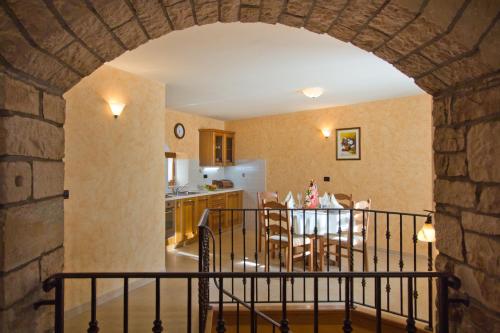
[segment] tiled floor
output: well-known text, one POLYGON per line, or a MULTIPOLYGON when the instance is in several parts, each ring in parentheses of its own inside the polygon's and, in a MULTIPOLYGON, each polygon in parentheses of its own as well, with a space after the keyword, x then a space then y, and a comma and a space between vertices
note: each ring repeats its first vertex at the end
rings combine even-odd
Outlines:
MULTIPOLYGON (((243 271, 263 270, 261 259, 255 265, 255 239, 252 232, 247 232, 244 243, 241 229, 235 228, 233 232, 234 237, 231 243, 231 231, 222 234, 222 271, 243 271), (235 258, 232 264, 230 259, 231 247, 235 258), (243 243, 245 247, 245 256, 243 256, 243 243)), ((167 332, 186 332, 187 304, 187 282, 183 280, 161 280, 161 317, 167 332)), ((129 332, 144 332, 151 331, 154 318, 154 282, 141 287, 129 293, 129 332)), ((101 332, 123 332, 123 297, 118 297, 99 306, 97 316, 101 332)), ((196 271, 198 267, 198 243, 195 242, 184 247, 167 252, 166 261, 167 271, 196 271)), ((389 300, 390 310, 399 313, 403 302, 403 311, 406 311, 407 294, 406 281, 392 279, 382 281, 382 305, 385 309, 389 300), (390 282, 390 293, 386 293, 386 282, 390 282)), ((271 279, 268 284, 265 278, 257 282, 257 301, 278 301, 280 296, 280 279, 271 279)), ((313 280, 294 280, 293 288, 289 280, 288 296, 299 302, 304 301, 304 294, 306 302, 313 299, 313 280)), ((344 299, 343 285, 339 288, 338 280, 333 278, 328 281, 320 280, 318 286, 320 300, 326 301, 330 296, 330 300, 344 299)), ((86 332, 90 316, 88 310, 76 316, 65 320, 66 332, 86 332)), ((420 280, 417 285, 418 291, 417 315, 421 318, 428 318, 427 310, 428 300, 427 280, 420 280)), ((249 282, 244 289, 243 280, 225 281, 225 289, 234 291, 236 295, 249 301, 249 282)), ((193 331, 197 329, 197 281, 193 281, 192 289, 193 319, 193 331)), ((374 305, 374 281, 367 281, 364 289, 365 303, 374 305)), ((389 256, 390 270, 399 271, 399 253, 390 252, 389 256)), ((363 289, 360 280, 354 282, 354 299, 360 303, 363 299, 363 289)), ((386 268, 387 256, 386 250, 378 250, 378 269, 386 268)), ((417 256, 417 270, 427 270, 427 260, 425 256, 417 256)), ((404 267, 413 267, 413 255, 403 254, 404 267)), ((355 255, 355 269, 362 270, 361 255, 355 255)), ((211 282, 211 299, 216 301, 217 290, 211 282)), ((302 262, 294 263, 295 271, 301 271, 303 266, 302 262)), ((338 271, 340 267, 331 265, 323 270, 338 271)), ((279 270, 279 262, 276 258, 271 270, 279 270)), ((342 271, 348 270, 347 261, 342 260, 342 271)), ((373 258, 373 249, 369 249, 369 258, 373 258)), ((220 236, 215 236, 218 245, 220 236)), ((219 255, 215 258, 219 266, 219 255)), ((372 263, 369 270, 373 270, 372 263)))

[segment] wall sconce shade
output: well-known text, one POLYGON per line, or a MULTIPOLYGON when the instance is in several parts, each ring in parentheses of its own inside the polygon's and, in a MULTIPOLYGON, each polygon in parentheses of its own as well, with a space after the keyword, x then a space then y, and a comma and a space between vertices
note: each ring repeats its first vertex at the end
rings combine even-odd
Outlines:
POLYGON ((433 226, 430 218, 428 218, 424 225, 422 227, 420 231, 418 232, 417 237, 418 240, 424 242, 431 243, 436 241, 435 234, 435 230, 433 226))
POLYGON ((313 98, 317 98, 321 96, 323 94, 324 90, 323 88, 319 87, 309 87, 311 88, 306 88, 302 90, 302 92, 306 97, 313 98))
POLYGON ((331 130, 327 128, 325 128, 321 130, 323 135, 326 138, 324 139, 328 139, 331 135, 331 130))
POLYGON ((125 106, 126 105, 122 103, 110 102, 109 103, 110 107, 113 115, 114 115, 115 118, 118 118, 122 112, 125 106))

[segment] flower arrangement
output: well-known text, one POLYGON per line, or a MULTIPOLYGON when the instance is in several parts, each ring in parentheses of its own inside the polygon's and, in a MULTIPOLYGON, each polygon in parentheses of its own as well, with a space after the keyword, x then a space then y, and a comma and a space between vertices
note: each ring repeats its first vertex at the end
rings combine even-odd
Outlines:
POLYGON ((305 193, 304 204, 306 208, 317 208, 319 205, 319 193, 318 188, 314 180, 311 180, 308 188, 305 193))

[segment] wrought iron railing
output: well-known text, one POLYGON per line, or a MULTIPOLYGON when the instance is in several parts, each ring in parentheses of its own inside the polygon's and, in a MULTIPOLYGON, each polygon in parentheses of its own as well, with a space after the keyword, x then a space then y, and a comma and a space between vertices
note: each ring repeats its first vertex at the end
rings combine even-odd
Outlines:
MULTIPOLYGON (((151 315, 152 332, 161 332, 168 329, 161 317, 161 282, 182 279, 187 283, 186 329, 188 333, 196 330, 200 333, 211 331, 207 319, 211 305, 217 305, 216 332, 226 331, 225 303, 237 303, 237 326, 239 322, 240 308, 246 308, 250 316, 250 332, 257 333, 259 325, 272 325, 273 331, 290 332, 293 328, 289 322, 287 305, 294 303, 309 303, 313 305, 313 318, 310 330, 317 333, 320 327, 319 312, 321 303, 340 303, 344 305, 343 332, 352 332, 353 326, 352 311, 359 305, 374 308, 375 326, 373 331, 382 332, 382 312, 394 313, 405 319, 407 332, 415 332, 416 322, 421 321, 433 327, 432 315, 426 320, 419 319, 417 309, 417 281, 426 280, 432 297, 431 285, 437 280, 439 299, 437 310, 438 329, 440 333, 448 333, 448 287, 458 288, 459 280, 443 272, 419 271, 416 262, 416 242, 417 219, 429 217, 421 215, 373 211, 364 211, 375 215, 375 226, 379 213, 389 219, 391 214, 399 216, 410 216, 412 221, 410 236, 415 250, 413 271, 404 271, 403 254, 399 255, 398 271, 390 271, 391 266, 386 264, 386 271, 356 271, 356 262, 352 253, 348 256, 347 270, 342 270, 341 262, 335 271, 328 260, 322 271, 307 272, 304 258, 300 267, 291 267, 290 272, 283 271, 281 249, 273 270, 269 245, 263 256, 269 267, 268 271, 259 266, 259 255, 257 239, 251 239, 253 250, 248 249, 248 230, 253 229, 249 221, 253 221, 254 234, 258 232, 258 210, 205 210, 198 227, 199 245, 199 272, 93 273, 59 273, 47 279, 44 284, 44 291, 55 289, 55 299, 50 301, 40 301, 37 306, 51 304, 55 305, 55 333, 64 333, 64 317, 65 281, 70 280, 87 280, 90 285, 90 316, 87 332, 94 333, 100 331, 97 315, 97 296, 98 280, 123 279, 123 332, 129 332, 129 279, 153 279, 155 283, 154 311, 151 315), (390 286, 389 281, 400 281, 400 311, 391 311, 389 297, 383 306, 383 293, 390 294, 390 288, 384 288, 383 282, 390 286), (275 303, 281 306, 281 320, 275 320, 258 309, 258 303, 275 303), (193 327, 192 283, 198 280, 198 327, 193 327), (247 251, 253 252, 255 260, 252 271, 247 271, 247 251), (335 283, 339 289, 336 297, 332 297, 330 292, 335 283), (236 261, 241 254, 243 263, 238 272, 236 261), (354 292, 357 282, 361 282, 361 293, 354 292), (216 221, 215 235, 210 227, 212 220, 216 221), (229 249, 229 258, 224 254, 223 246, 229 249), (267 288, 258 291, 262 281, 267 288), (270 291, 272 283, 280 286, 270 291), (372 304, 366 299, 370 296, 374 298, 372 304), (222 212, 229 218, 223 222, 222 212), (241 230, 236 222, 239 214, 241 230), (216 293, 210 293, 211 288, 215 288, 216 293), (237 238, 237 233, 241 233, 242 239, 237 238), (236 250, 241 245, 241 253, 236 250)), ((320 248, 320 231, 315 224, 313 238, 315 252, 320 248)), ((349 228, 353 232, 355 210, 349 210, 349 228)), ((432 268, 432 247, 428 246, 428 268, 432 268)), ((377 252, 374 252, 374 270, 377 269, 377 252)), ((317 269, 320 258, 316 256, 313 267, 317 269)), ((433 301, 428 299, 430 312, 434 310, 433 301)), ((366 234, 363 227, 362 233, 363 245, 366 240, 366 234)), ((391 253, 386 249, 386 260, 390 260, 391 253)), ((403 248, 401 237, 399 241, 401 252, 403 248)), ((340 234, 344 231, 340 222, 340 234)), ((401 217, 400 226, 405 221, 401 217)))
MULTIPOLYGON (((219 297, 218 302, 219 308, 217 322, 217 332, 224 332, 223 307, 224 306, 223 295, 228 296, 232 302, 238 304, 238 315, 240 305, 248 309, 251 315, 251 321, 253 324, 258 316, 272 326, 273 330, 280 327, 280 324, 264 313, 255 309, 255 302, 247 303, 234 295, 234 289, 230 292, 224 289, 222 277, 218 280, 214 278, 214 283, 218 290, 219 297)), ((209 209, 206 209, 203 214, 198 227, 199 237, 199 272, 210 272, 210 241, 211 239, 213 248, 215 248, 215 238, 213 233, 208 226, 209 209)), ((199 312, 200 314, 199 327, 206 327, 206 322, 208 310, 210 305, 209 287, 209 278, 199 279, 199 294, 201 295, 199 299, 199 312)), ((215 256, 213 256, 213 263, 212 268, 216 266, 215 256)), ((232 283, 232 288, 235 286, 232 283)))
MULTIPOLYGON (((224 281, 228 281, 236 279, 247 279, 250 283, 251 289, 249 303, 238 301, 246 306, 250 313, 250 332, 258 332, 258 326, 257 316, 264 318, 282 332, 289 332, 293 327, 289 327, 289 319, 287 315, 287 305, 294 302, 289 298, 289 292, 288 283, 293 279, 303 279, 312 280, 314 286, 312 331, 317 333, 321 324, 318 318, 320 301, 318 293, 319 279, 338 278, 344 280, 345 295, 348 295, 354 279, 374 280, 376 286, 374 290, 377 301, 375 307, 376 311, 375 320, 376 324, 375 331, 380 333, 382 328, 381 285, 383 279, 388 278, 406 279, 407 283, 407 294, 411 295, 414 289, 413 282, 415 278, 424 278, 437 279, 439 291, 438 324, 439 333, 448 333, 448 286, 456 287, 457 281, 447 273, 439 272, 256 272, 162 272, 144 273, 62 273, 54 275, 44 282, 44 288, 47 292, 55 288, 56 299, 52 302, 55 306, 55 333, 64 333, 64 285, 67 280, 87 280, 91 286, 91 310, 87 332, 94 333, 99 332, 99 322, 97 316, 97 293, 98 281, 112 279, 122 279, 124 284, 123 313, 123 332, 128 332, 128 324, 129 312, 127 287, 129 279, 155 279, 155 310, 151 317, 152 332, 158 333, 169 328, 163 324, 160 314, 161 293, 160 280, 184 279, 187 284, 187 296, 186 325, 188 333, 193 333, 192 321, 193 311, 190 291, 193 280, 213 279, 218 281, 218 297, 217 301, 219 305, 216 332, 225 332, 224 309, 224 299, 227 294, 223 292, 224 281), (257 279, 268 279, 278 279, 281 283, 281 320, 278 322, 258 312, 256 308, 256 298, 255 287, 257 279)), ((344 318, 343 322, 344 332, 352 332, 353 323, 351 319, 351 314, 353 310, 351 303, 347 297, 344 301, 344 318)), ((408 314, 406 318, 406 332, 415 332, 415 318, 412 298, 408 297, 408 314)), ((201 314, 204 307, 208 307, 205 296, 199 293, 199 305, 201 314)), ((206 332, 206 321, 200 321, 198 333, 206 332)), ((205 285, 201 289, 209 286, 205 285)))
MULTIPOLYGON (((319 284, 327 291, 317 300, 321 303, 344 302, 347 298, 353 307, 355 304, 373 308, 377 307, 377 299, 372 295, 367 295, 367 289, 383 287, 383 293, 378 301, 384 303, 381 310, 390 313, 404 317, 408 317, 408 308, 404 299, 408 296, 405 291, 406 282, 403 277, 396 278, 392 273, 397 272, 433 272, 433 248, 431 243, 420 243, 417 239, 417 232, 423 224, 431 219, 430 214, 416 214, 389 211, 358 209, 286 209, 290 217, 291 234, 299 237, 302 243, 311 242, 310 254, 303 250, 297 265, 293 259, 288 270, 292 272, 311 270, 329 272, 387 272, 392 274, 384 276, 380 286, 375 286, 376 280, 367 281, 365 277, 351 278, 348 296, 345 292, 344 279, 320 279, 319 284), (333 263, 331 251, 327 250, 324 254, 319 254, 323 248, 329 249, 333 243, 335 247, 341 243, 349 248, 359 248, 361 257, 355 255, 353 250, 349 251, 346 259, 339 255, 333 263), (312 266, 308 256, 314 253, 312 266), (354 244, 356 232, 359 244, 354 244), (298 234, 296 228, 302 228, 298 234), (369 259, 371 267, 367 268, 369 259)), ((278 237, 280 243, 273 259, 273 248, 268 244, 271 237, 269 216, 274 212, 282 214, 284 210, 262 209, 211 209, 201 221, 200 227, 215 235, 215 239, 210 250, 206 246, 200 253, 200 258, 209 251, 213 257, 212 263, 206 263, 207 271, 230 272, 260 272, 268 270, 284 271, 284 249, 281 245, 281 233, 278 237), (264 225, 262 235, 259 229, 260 224, 264 225), (259 241, 263 241, 265 246, 260 246, 259 241)), ((434 297, 432 277, 413 277, 411 298, 414 319, 425 324, 430 331, 433 327, 434 297)), ((262 280, 256 279, 256 303, 280 303, 282 299, 279 293, 272 294, 271 290, 282 290, 281 281, 273 281, 269 276, 262 280)), ((314 288, 303 277, 302 281, 290 280, 290 301, 296 303, 312 303, 314 288)), ((245 302, 249 302, 247 279, 240 281, 231 280, 230 291, 245 302)), ((205 234, 200 230, 199 238, 201 245, 205 234)))

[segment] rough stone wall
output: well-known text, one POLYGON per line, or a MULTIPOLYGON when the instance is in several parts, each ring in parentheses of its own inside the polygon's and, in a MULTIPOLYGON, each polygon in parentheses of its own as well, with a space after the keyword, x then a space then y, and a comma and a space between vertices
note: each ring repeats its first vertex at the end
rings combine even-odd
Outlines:
POLYGON ((466 308, 460 305, 452 307, 452 318, 456 332, 500 332, 500 136, 500 77, 496 75, 477 81, 474 85, 434 99, 433 118, 435 129, 435 139, 434 143, 436 180, 435 185, 437 248, 440 252, 436 260, 437 270, 452 272, 462 280, 462 286, 456 297, 470 297, 470 306, 466 308))
POLYGON ((173 31, 216 22, 262 22, 272 24, 281 24, 329 35, 373 53, 392 64, 404 73, 414 78, 419 86, 433 95, 452 88, 465 81, 484 76, 497 70, 500 64, 499 45, 500 24, 498 18, 500 2, 495 0, 414 0, 410 1, 392 0, 174 0, 151 1, 147 0, 7 0, 0 2, 0 65, 16 73, 22 73, 25 78, 61 93, 66 91, 105 62, 152 39, 173 31))
POLYGON ((53 321, 53 307, 44 307, 37 311, 33 310, 33 302, 54 296, 43 293, 40 283, 51 275, 62 270, 63 264, 63 190, 64 166, 62 161, 64 150, 64 134, 63 127, 65 112, 65 103, 63 99, 15 79, 4 73, 0 73, 0 332, 44 332, 50 329, 53 321))
POLYGON ((498 264, 494 255, 498 245, 497 227, 499 214, 498 149, 492 142, 498 141, 498 90, 491 75, 500 70, 500 1, 494 0, 139 0, 0 0, 0 176, 0 224, 0 314, 2 324, 26 332, 22 327, 44 319, 43 310, 36 318, 29 305, 34 300, 47 265, 60 268, 62 240, 57 238, 62 228, 62 169, 64 102, 58 97, 105 62, 152 39, 172 31, 215 22, 253 22, 278 23, 329 35, 374 53, 414 79, 419 86, 436 97, 434 117, 437 127, 435 141, 437 179, 435 196, 439 213, 436 219, 438 239, 437 246, 442 252, 437 263, 439 269, 454 269, 474 285, 462 288, 473 297, 473 306, 461 316, 463 331, 473 331, 476 324, 496 322, 487 319, 493 316, 498 321, 498 289, 498 264))

